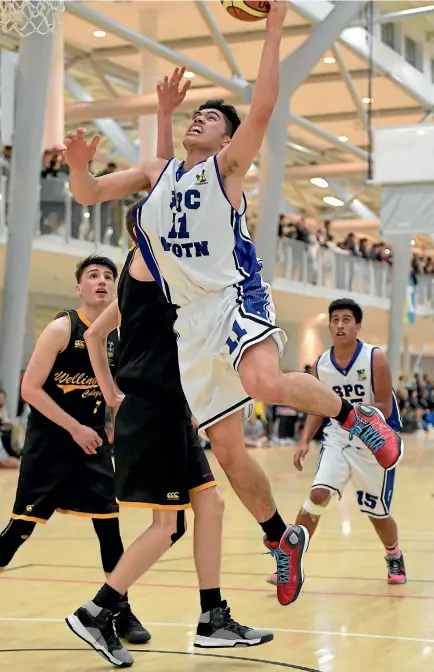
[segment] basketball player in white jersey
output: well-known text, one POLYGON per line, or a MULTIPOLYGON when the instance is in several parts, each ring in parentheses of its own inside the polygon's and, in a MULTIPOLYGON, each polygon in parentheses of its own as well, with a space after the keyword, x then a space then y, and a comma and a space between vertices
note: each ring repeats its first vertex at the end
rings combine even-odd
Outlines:
MULTIPOLYGON (((395 469, 385 471, 377 462, 370 451, 356 437, 352 442, 348 442, 348 433, 332 419, 324 430, 324 438, 310 495, 299 511, 296 524, 305 526, 312 537, 321 517, 334 495, 340 499, 347 483, 352 480, 355 488, 360 511, 368 516, 385 548, 389 584, 401 584, 407 581, 403 556, 399 548, 397 525, 390 512, 394 488, 395 469)), ((312 374, 343 398, 355 402, 377 407, 387 419, 388 424, 398 432, 402 427, 397 403, 392 387, 391 374, 386 354, 378 348, 358 339, 363 317, 362 308, 351 299, 338 299, 329 305, 329 326, 333 346, 319 357, 312 374)), ((294 464, 299 471, 303 470, 302 462, 309 450, 309 444, 321 425, 323 418, 315 415, 309 415, 299 443, 294 454, 294 464)), ((271 575, 268 582, 275 583, 275 575, 271 575)))
MULTIPOLYGON (((400 459, 401 439, 385 424, 378 411, 351 404, 311 376, 298 373, 283 374, 279 367, 279 356, 286 341, 286 334, 275 325, 275 311, 268 285, 263 282, 260 273, 262 266, 249 235, 245 220, 246 201, 242 189, 243 180, 260 148, 278 97, 279 85, 279 53, 287 2, 272 0, 266 26, 266 36, 249 113, 242 123, 233 107, 221 101, 208 101, 195 112, 184 136, 185 161, 156 159, 127 170, 98 178, 91 176, 87 167, 96 150, 98 138, 86 143, 84 128, 68 135, 66 143, 72 193, 80 203, 91 204, 116 198, 151 187, 149 198, 136 211, 136 231, 144 261, 170 301, 178 306, 176 328, 182 385, 190 407, 199 424, 199 431, 208 435, 213 451, 239 497, 261 526, 265 534, 264 543, 276 560, 278 572, 277 596, 281 604, 289 604, 297 599, 303 583, 302 557, 308 546, 308 533, 303 527, 286 525, 277 511, 267 477, 245 448, 242 410, 253 399, 290 406, 337 419, 353 435, 359 435, 386 467, 391 467, 400 459)), ((116 589, 117 577, 128 573, 127 563, 121 561, 109 584, 116 589)))

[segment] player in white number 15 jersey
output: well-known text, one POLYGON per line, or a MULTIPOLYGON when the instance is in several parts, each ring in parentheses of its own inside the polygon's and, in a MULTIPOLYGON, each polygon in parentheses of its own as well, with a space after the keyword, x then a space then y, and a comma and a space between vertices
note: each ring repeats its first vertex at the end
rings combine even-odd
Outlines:
MULTIPOLYGON (((299 512, 296 523, 305 526, 312 537, 321 517, 333 496, 340 498, 348 482, 352 479, 360 511, 368 516, 385 548, 389 584, 405 584, 406 576, 403 556, 399 548, 397 525, 390 513, 395 481, 395 469, 385 471, 358 438, 349 443, 347 433, 332 419, 324 429, 324 438, 310 494, 299 512)), ((314 368, 314 376, 342 397, 352 402, 375 406, 384 414, 389 425, 397 432, 402 428, 397 402, 392 387, 390 368, 385 353, 377 347, 363 342, 357 338, 361 327, 363 314, 359 305, 350 299, 339 299, 329 305, 330 329, 333 346, 320 356, 314 368)), ((295 451, 294 462, 297 469, 302 470, 302 461, 309 449, 309 443, 318 430, 323 419, 317 416, 309 415, 300 441, 295 451)), ((269 580, 273 584, 276 580, 272 574, 269 580)))
MULTIPOLYGON (((278 359, 287 335, 275 325, 275 312, 269 288, 262 280, 254 246, 248 234, 244 218, 243 181, 262 144, 279 93, 279 50, 287 8, 287 2, 271 0, 266 25, 266 34, 256 83, 253 89, 249 113, 242 122, 234 108, 223 101, 209 101, 195 111, 184 135, 185 161, 153 159, 129 170, 97 178, 90 176, 87 166, 96 150, 97 140, 87 145, 83 130, 68 136, 66 159, 70 167, 71 192, 80 203, 90 204, 124 196, 151 187, 147 202, 136 210, 136 229, 141 251, 151 273, 171 301, 179 306, 176 324, 181 381, 188 402, 201 430, 208 435, 213 450, 238 496, 260 525, 265 535, 264 543, 276 560, 278 572, 277 596, 281 604, 289 604, 297 599, 303 584, 302 558, 308 544, 308 532, 300 526, 287 526, 277 511, 268 479, 245 447, 242 410, 253 398, 276 404, 287 405, 334 418, 353 436, 359 436, 385 467, 390 468, 401 458, 401 440, 375 410, 353 405, 311 376, 299 373, 282 374, 278 359)), ((108 582, 116 590, 117 578, 126 568, 122 560, 108 582)))

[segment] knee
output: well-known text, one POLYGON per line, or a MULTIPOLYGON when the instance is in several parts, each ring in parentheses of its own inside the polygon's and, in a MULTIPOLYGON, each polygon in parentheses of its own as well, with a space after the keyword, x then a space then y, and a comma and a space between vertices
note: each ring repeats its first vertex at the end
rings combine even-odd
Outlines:
POLYGON ((251 367, 249 368, 244 368, 240 374, 241 381, 246 393, 254 399, 260 399, 266 402, 271 403, 279 401, 279 382, 280 372, 271 371, 259 367, 255 368, 251 367))
POLYGON ((236 443, 232 444, 224 442, 211 442, 212 451, 225 473, 229 473, 236 469, 238 465, 243 464, 244 460, 248 458, 248 453, 243 439, 243 443, 236 443))
POLYGON ((183 536, 187 529, 185 513, 184 511, 164 511, 160 512, 154 512, 154 517, 153 526, 158 532, 160 537, 162 537, 170 547, 183 536))
POLYGON ((322 488, 314 488, 310 494, 310 500, 314 505, 322 507, 326 507, 329 503, 331 498, 331 493, 328 489, 322 488))
POLYGON ((208 489, 204 490, 197 494, 197 500, 193 503, 192 501, 195 517, 200 516, 205 518, 222 519, 224 515, 225 507, 225 502, 218 488, 216 486, 208 489))

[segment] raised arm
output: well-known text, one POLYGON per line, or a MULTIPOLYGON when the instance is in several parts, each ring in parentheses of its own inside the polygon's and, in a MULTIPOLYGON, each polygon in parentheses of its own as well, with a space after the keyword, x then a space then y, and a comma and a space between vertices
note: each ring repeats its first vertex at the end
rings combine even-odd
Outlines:
POLYGON ((157 157, 168 160, 174 156, 173 130, 173 111, 182 103, 191 84, 191 80, 187 80, 181 87, 181 82, 187 67, 183 66, 182 68, 175 68, 170 78, 166 76, 161 84, 157 84, 157 91, 159 103, 158 110, 158 129, 157 152, 157 157))
POLYGON ((149 189, 156 172, 164 166, 164 162, 158 159, 142 163, 127 170, 119 171, 99 177, 93 176, 89 170, 89 164, 94 157, 101 136, 96 136, 88 143, 85 138, 86 130, 80 127, 76 133, 70 132, 65 140, 66 151, 64 153, 64 159, 70 169, 70 189, 77 202, 83 205, 92 205, 114 199, 120 199, 139 191, 149 189))
POLYGON ((158 125, 157 158, 146 161, 123 171, 119 171, 99 177, 94 177, 89 170, 89 165, 96 153, 100 139, 98 135, 89 142, 85 140, 86 130, 80 127, 76 133, 72 132, 68 133, 65 142, 64 160, 70 166, 70 188, 75 199, 82 205, 90 205, 114 199, 120 199, 137 192, 148 190, 164 168, 165 162, 174 156, 172 125, 173 112, 183 101, 192 82, 188 81, 181 86, 181 81, 185 71, 184 67, 175 69, 170 78, 165 77, 163 83, 157 86, 157 90, 159 102, 158 113, 158 125))
POLYGON ((287 0, 271 0, 269 13, 267 18, 266 35, 261 57, 257 79, 253 91, 250 109, 248 114, 235 133, 230 143, 219 152, 218 157, 219 168, 223 178, 234 175, 244 178, 260 148, 277 101, 279 90, 279 55, 283 26, 288 6, 287 0))
POLYGON ((43 389, 44 385, 56 359, 57 355, 67 347, 70 333, 70 325, 69 318, 65 316, 51 322, 44 330, 38 340, 22 381, 21 393, 23 398, 43 415, 56 424, 65 429, 87 454, 94 454, 98 446, 102 445, 102 440, 94 430, 81 424, 58 405, 43 389))
POLYGON ((116 300, 106 308, 104 312, 96 319, 85 333, 84 337, 93 369, 102 393, 108 406, 112 408, 117 408, 123 399, 123 395, 118 394, 110 369, 107 356, 107 335, 119 326, 119 320, 118 301, 116 300))

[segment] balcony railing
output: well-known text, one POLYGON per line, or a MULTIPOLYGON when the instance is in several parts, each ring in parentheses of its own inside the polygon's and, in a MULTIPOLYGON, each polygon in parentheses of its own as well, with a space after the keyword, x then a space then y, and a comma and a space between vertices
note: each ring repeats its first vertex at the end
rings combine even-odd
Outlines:
MULTIPOLYGON (((304 286, 323 287, 353 292, 390 300, 391 290, 392 270, 390 264, 372 261, 337 252, 332 249, 310 245, 291 239, 285 238, 278 241, 277 267, 277 275, 304 286)), ((416 289, 416 305, 434 309, 434 276, 418 276, 416 289)))
MULTIPOLYGON (((126 250, 128 245, 128 238, 125 227, 125 214, 128 207, 136 199, 124 200, 118 200, 87 207, 79 205, 71 195, 67 176, 59 174, 55 177, 41 178, 40 185, 40 198, 38 214, 35 220, 35 236, 54 236, 67 242, 72 239, 90 242, 96 248, 102 245, 109 245, 122 248, 126 250)), ((8 178, 3 174, 0 178, 0 238, 4 238, 7 231, 8 190, 8 178)))
MULTIPOLYGON (((79 205, 71 195, 67 176, 59 173, 56 177, 40 178, 40 205, 35 224, 35 236, 41 237, 48 236, 63 239, 66 243, 73 239, 88 242, 91 249, 98 249, 101 245, 117 247, 126 251, 130 242, 125 227, 125 216, 127 208, 136 198, 121 201, 117 200, 89 207, 79 205)), ((315 286, 325 287, 383 298, 390 298, 391 290, 391 267, 387 264, 366 260, 336 252, 331 249, 308 245, 292 239, 285 238, 278 241, 276 275, 304 286, 311 286, 313 291, 315 286)), ((434 276, 419 276, 416 288, 416 304, 434 310, 434 276)), ((0 175, 0 239, 4 239, 7 231, 8 190, 8 178, 4 175, 0 175)))

